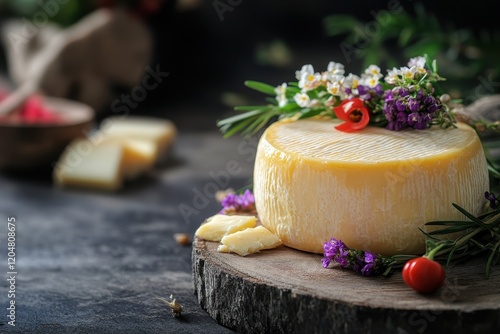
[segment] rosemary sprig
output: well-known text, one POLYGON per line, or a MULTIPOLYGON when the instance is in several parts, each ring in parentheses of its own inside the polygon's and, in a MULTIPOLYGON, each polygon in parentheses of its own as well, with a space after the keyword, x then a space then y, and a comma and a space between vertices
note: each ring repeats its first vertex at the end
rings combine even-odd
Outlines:
MULTIPOLYGON (((273 98, 267 98, 268 104, 260 106, 238 106, 233 109, 236 111, 245 111, 243 113, 217 121, 217 125, 226 138, 238 133, 244 136, 254 135, 271 122, 278 119, 294 117, 298 119, 308 118, 327 114, 333 116, 331 109, 319 104, 308 108, 302 108, 294 101, 293 97, 300 92, 297 82, 291 82, 286 85, 284 95, 287 100, 286 104, 279 106, 275 98, 277 95, 276 88, 270 85, 261 82, 253 81, 245 81, 245 86, 265 94, 273 96, 273 98)), ((312 92, 318 95, 322 92, 312 92)))
MULTIPOLYGON (((492 267, 498 263, 500 258, 500 208, 477 217, 453 202, 453 206, 465 216, 469 220, 461 221, 434 221, 424 224, 427 226, 438 226, 442 228, 429 232, 421 231, 428 237, 427 244, 427 253, 438 248, 439 248, 435 255, 434 259, 449 265, 453 263, 462 263, 478 256, 486 254, 487 258, 485 269, 485 275, 487 279, 490 275, 492 267), (459 233, 457 238, 449 240, 445 236, 459 233)), ((397 255, 389 257, 380 256, 381 264, 386 267, 384 275, 390 274, 393 270, 403 267, 406 262, 410 259, 416 257, 411 255, 397 255)))

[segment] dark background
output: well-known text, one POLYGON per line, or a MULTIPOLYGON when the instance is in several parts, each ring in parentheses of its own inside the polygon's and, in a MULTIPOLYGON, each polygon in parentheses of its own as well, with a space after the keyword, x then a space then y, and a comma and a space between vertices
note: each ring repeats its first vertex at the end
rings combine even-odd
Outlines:
MULTIPOLYGON (((179 128, 179 135, 168 164, 129 184, 117 193, 102 193, 77 189, 60 189, 53 186, 50 175, 31 175, 14 176, 0 173, 0 212, 17 217, 19 266, 18 327, 12 328, 6 324, 4 299, 0 298, 0 332, 33 333, 232 333, 219 325, 201 308, 193 292, 191 277, 191 248, 176 244, 171 234, 182 232, 192 235, 202 221, 220 210, 220 205, 212 198, 188 219, 181 215, 180 205, 193 206, 198 191, 214 181, 211 175, 225 172, 228 161, 236 161, 243 167, 240 175, 232 177, 228 186, 237 189, 250 184, 253 167, 252 157, 245 153, 252 143, 235 136, 225 141, 217 131, 216 120, 231 113, 231 104, 256 104, 264 102, 262 94, 252 92, 243 85, 244 80, 258 80, 274 85, 295 79, 294 72, 304 64, 312 63, 318 71, 324 69, 330 60, 345 63, 347 72, 359 73, 362 69, 361 60, 346 64, 339 46, 343 39, 326 36, 323 19, 330 14, 351 14, 364 21, 373 20, 371 12, 387 9, 388 1, 328 1, 244 0, 220 20, 211 0, 199 1, 199 5, 188 10, 174 9, 175 2, 166 0, 163 9, 146 20, 154 37, 155 45, 151 66, 160 65, 161 70, 170 72, 170 76, 131 112, 138 114, 150 114, 172 119, 179 128), (258 54, 262 46, 280 40, 289 50, 290 60, 279 65, 262 62, 258 54), (172 317, 168 308, 156 299, 160 296, 167 298, 171 292, 185 307, 185 316, 180 320, 172 317)), ((493 7, 494 1, 481 0, 472 2, 424 1, 427 12, 434 12, 441 22, 450 22, 458 28, 469 27, 478 35, 485 29, 498 29, 497 11, 493 7)), ((16 14, 4 4, 21 0, 0 0, 0 21, 16 14)), ((413 1, 400 0, 408 11, 413 11, 413 1)), ((0 272, 6 273, 6 260, 0 255, 0 272)), ((80 15, 91 9, 91 1, 83 1, 79 4, 86 4, 80 15)), ((0 51, 0 72, 5 72, 5 60, 0 51)), ((5 294, 7 282, 4 278, 0 283, 0 292, 5 294)), ((403 52, 394 44, 391 49, 397 57, 403 52)), ((0 239, 6 240, 6 228, 0 227, 0 239)), ((471 77, 470 84, 475 85, 477 80, 471 77)))
MULTIPOLYGON (((333 14, 350 14, 365 22, 373 20, 373 12, 386 11, 390 1, 327 1, 323 0, 295 1, 263 0, 219 1, 219 3, 237 4, 224 13, 222 21, 215 8, 216 1, 190 1, 197 4, 187 9, 179 9, 179 1, 165 0, 162 9, 144 19, 153 34, 155 43, 152 64, 159 64, 162 70, 170 72, 169 78, 157 89, 149 93, 148 97, 134 113, 150 113, 174 119, 179 123, 181 128, 189 128, 191 116, 203 121, 196 122, 195 129, 215 128, 215 119, 230 112, 234 103, 262 103, 262 96, 244 87, 244 80, 258 80, 274 85, 294 79, 294 71, 306 63, 311 63, 318 69, 325 68, 331 59, 345 64, 339 45, 345 38, 341 36, 333 37, 327 35, 324 28, 324 18, 333 14), (286 47, 290 56, 289 61, 281 65, 262 63, 257 56, 258 50, 275 41, 281 41, 286 47)), ((494 1, 481 0, 473 2, 457 1, 451 2, 421 1, 429 15, 434 14, 443 25, 470 29, 477 37, 485 30, 498 30, 498 13, 493 7, 494 1)), ((73 20, 91 10, 93 1, 83 2, 81 12, 72 15, 73 20)), ((346 66, 346 72, 361 72, 361 61, 356 60, 346 66)), ((408 12, 414 12, 415 1, 401 0, 401 4, 408 12)), ((4 6, 0 19, 15 15, 5 4, 10 1, 3 0, 4 6)), ((394 46, 394 56, 401 54, 401 50, 394 46)), ((3 70, 6 61, 1 58, 3 70)))
MULTIPOLYGON (((245 88, 242 82, 247 79, 262 81, 275 85, 288 80, 294 80, 294 71, 306 63, 312 63, 317 68, 325 68, 329 60, 337 60, 344 63, 339 45, 343 37, 330 37, 326 35, 323 24, 325 16, 333 14, 351 14, 365 21, 373 20, 372 11, 387 10, 388 1, 288 1, 244 0, 231 12, 225 12, 224 21, 220 21, 211 1, 204 1, 201 7, 192 11, 172 14, 169 20, 162 20, 162 14, 151 18, 150 25, 155 33, 157 44, 156 54, 161 63, 165 63, 172 75, 171 79, 163 86, 164 92, 157 91, 155 103, 167 102, 168 105, 182 104, 186 98, 203 110, 217 113, 226 108, 221 100, 221 94, 228 91, 240 93, 256 102, 260 96, 245 88), (256 49, 261 45, 278 39, 285 42, 293 55, 290 63, 282 67, 260 64, 256 61, 256 49)), ((430 14, 432 11, 441 20, 450 22, 458 28, 467 27, 472 29, 478 34, 485 29, 495 29, 499 27, 492 1, 464 2, 446 2, 428 1, 423 3, 430 14)), ((357 61, 345 66, 347 71, 357 72, 361 71, 361 63, 357 61)), ((402 0, 401 4, 409 11, 414 11, 414 2, 402 0)), ((400 51, 395 48, 395 55, 400 51)))

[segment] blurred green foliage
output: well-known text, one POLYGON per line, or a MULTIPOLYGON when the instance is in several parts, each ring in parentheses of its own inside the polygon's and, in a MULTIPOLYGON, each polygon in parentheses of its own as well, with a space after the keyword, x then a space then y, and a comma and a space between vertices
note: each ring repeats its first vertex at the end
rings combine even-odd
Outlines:
POLYGON ((44 13, 50 21, 56 23, 62 27, 66 27, 74 23, 87 14, 99 7, 106 6, 117 6, 132 7, 137 6, 140 0, 66 0, 62 1, 56 0, 0 0, 0 10, 3 16, 22 17, 31 20, 36 20, 37 15, 44 13))
POLYGON ((22 17, 30 20, 34 20, 36 15, 41 15, 45 14, 48 20, 64 27, 71 25, 82 17, 96 8, 96 0, 82 1, 72 0, 60 3, 56 0, 0 0, 0 9, 3 15, 9 17, 22 17))
POLYGON ((325 18, 323 23, 326 32, 329 36, 346 37, 339 45, 345 55, 355 57, 362 60, 365 66, 376 64, 383 68, 391 68, 409 58, 426 54, 432 59, 437 59, 440 66, 440 74, 449 80, 442 84, 442 88, 450 92, 453 97, 462 99, 464 103, 469 103, 482 96, 500 92, 500 31, 475 31, 471 28, 464 28, 456 29, 449 19, 438 18, 434 13, 429 13, 421 3, 415 3, 413 14, 403 8, 397 13, 390 13, 385 10, 385 17, 374 16, 372 21, 364 22, 350 15, 332 15, 325 18))

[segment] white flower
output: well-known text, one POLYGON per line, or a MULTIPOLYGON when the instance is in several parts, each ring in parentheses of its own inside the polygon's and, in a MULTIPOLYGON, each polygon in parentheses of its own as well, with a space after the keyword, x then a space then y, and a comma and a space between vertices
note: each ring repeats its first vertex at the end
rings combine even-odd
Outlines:
POLYGON ((343 75, 337 74, 332 74, 332 72, 329 72, 327 71, 322 73, 322 77, 321 80, 323 85, 325 85, 329 82, 337 82, 342 83, 345 77, 343 75))
POLYGON ((344 67, 344 65, 340 63, 337 63, 332 61, 330 62, 329 63, 327 69, 328 73, 329 73, 333 76, 343 76, 345 72, 344 67))
POLYGON ((423 74, 427 72, 427 70, 423 67, 416 67, 416 72, 423 74))
POLYGON ((391 70, 388 70, 388 74, 386 75, 384 79, 386 83, 393 85, 395 85, 398 81, 401 75, 402 75, 402 71, 401 71, 395 67, 391 70))
POLYGON ((408 79, 413 79, 417 69, 416 66, 414 66, 410 68, 406 67, 401 67, 400 70, 402 77, 408 79))
POLYGON ((287 100, 286 96, 282 95, 283 96, 277 96, 276 99, 278 102, 279 107, 284 107, 288 102, 288 98, 287 100))
POLYGON ((420 57, 411 58, 408 63, 408 67, 410 68, 414 66, 415 66, 418 68, 424 68, 426 64, 426 61, 424 57, 418 56, 420 57))
POLYGON ((343 83, 345 87, 349 88, 352 90, 357 88, 359 84, 359 80, 360 80, 359 76, 350 73, 345 79, 343 83))
POLYGON ((320 73, 303 73, 298 84, 301 89, 305 89, 307 91, 317 88, 321 83, 322 78, 320 73))
POLYGON ((328 82, 327 85, 327 91, 331 94, 335 96, 341 96, 342 94, 342 86, 339 82, 335 81, 337 82, 328 82))
POLYGON ((425 70, 426 61, 424 57, 414 57, 416 58, 411 58, 408 63, 408 67, 412 68, 415 67, 415 72, 417 72, 423 74, 427 72, 426 68, 425 70))
POLYGON ((286 105, 288 101, 287 97, 286 96, 286 91, 287 85, 286 83, 282 83, 282 84, 276 87, 275 90, 276 95, 277 93, 276 100, 278 101, 279 107, 282 107, 286 105))
POLYGON ((371 65, 366 69, 365 70, 365 74, 369 75, 370 76, 374 76, 378 78, 381 78, 382 76, 380 68, 376 65, 371 65))
POLYGON ((282 84, 277 86, 275 89, 275 93, 278 95, 285 95, 287 86, 287 83, 282 83, 282 84))
POLYGON ((309 97, 306 93, 297 93, 294 97, 294 99, 299 106, 303 108, 305 107, 309 107, 311 105, 311 101, 309 97))
POLYGON ((296 71, 296 79, 299 80, 302 78, 305 73, 308 74, 314 74, 314 69, 312 65, 308 64, 304 65, 303 65, 300 71, 296 71))
POLYGON ((374 88, 379 82, 379 78, 378 76, 370 75, 363 75, 360 81, 360 84, 367 87, 372 88, 374 88))

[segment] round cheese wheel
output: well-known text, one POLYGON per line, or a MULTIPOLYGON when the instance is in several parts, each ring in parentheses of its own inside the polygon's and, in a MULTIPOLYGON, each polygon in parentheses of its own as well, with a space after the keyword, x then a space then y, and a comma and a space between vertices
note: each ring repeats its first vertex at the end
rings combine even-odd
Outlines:
POLYGON ((475 131, 465 124, 458 124, 457 128, 441 129, 390 131, 382 128, 368 127, 359 132, 347 133, 334 129, 338 121, 309 119, 274 123, 265 132, 259 141, 254 172, 254 192, 257 212, 263 225, 281 238, 284 245, 304 251, 323 253, 323 244, 332 237, 341 240, 351 247, 387 255, 400 254, 419 254, 425 251, 425 236, 418 228, 429 231, 426 222, 438 220, 462 220, 467 219, 451 205, 456 203, 474 214, 480 214, 485 203, 484 193, 489 187, 487 164, 481 143, 475 131))

